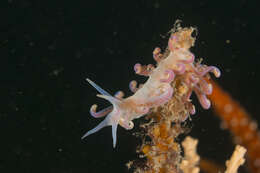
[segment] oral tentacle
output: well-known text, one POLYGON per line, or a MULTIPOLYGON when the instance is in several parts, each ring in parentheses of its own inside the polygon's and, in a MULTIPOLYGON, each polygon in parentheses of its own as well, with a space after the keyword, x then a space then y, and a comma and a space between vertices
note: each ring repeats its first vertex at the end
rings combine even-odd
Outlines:
POLYGON ((99 97, 109 101, 112 105, 113 103, 113 106, 117 106, 115 105, 119 104, 120 100, 112 96, 105 95, 97 94, 97 97, 99 97))
POLYGON ((113 144, 113 148, 117 147, 116 146, 117 138, 117 128, 118 124, 113 124, 112 127, 112 132, 113 144))
POLYGON ((104 95, 111 96, 108 92, 104 90, 99 86, 89 79, 87 78, 86 80, 100 93, 104 95))
POLYGON ((86 133, 83 135, 81 139, 83 139, 88 136, 94 133, 95 133, 101 129, 109 125, 107 119, 107 118, 104 120, 94 128, 90 130, 86 133))

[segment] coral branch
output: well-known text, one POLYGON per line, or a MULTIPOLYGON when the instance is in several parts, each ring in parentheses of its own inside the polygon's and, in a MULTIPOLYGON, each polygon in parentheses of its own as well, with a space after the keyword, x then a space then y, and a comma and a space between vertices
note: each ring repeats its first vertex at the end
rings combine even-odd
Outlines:
POLYGON ((244 164, 245 161, 244 156, 246 152, 246 149, 243 147, 239 145, 237 145, 234 152, 233 153, 230 160, 226 161, 226 164, 227 168, 225 172, 226 173, 237 173, 237 170, 239 166, 244 164))
POLYGON ((213 92, 209 97, 213 104, 212 105, 217 115, 221 118, 222 122, 222 128, 228 128, 235 137, 235 141, 241 144, 247 148, 248 159, 249 166, 252 172, 260 172, 260 134, 258 129, 257 124, 240 104, 231 98, 229 94, 220 88, 214 81, 210 80, 213 87, 213 92))
POLYGON ((196 151, 197 146, 198 142, 198 140, 192 138, 188 136, 189 137, 186 137, 182 143, 182 145, 184 149, 184 153, 185 153, 183 160, 181 161, 180 168, 183 172, 184 173, 199 173, 200 168, 197 166, 200 159, 200 158, 196 151))

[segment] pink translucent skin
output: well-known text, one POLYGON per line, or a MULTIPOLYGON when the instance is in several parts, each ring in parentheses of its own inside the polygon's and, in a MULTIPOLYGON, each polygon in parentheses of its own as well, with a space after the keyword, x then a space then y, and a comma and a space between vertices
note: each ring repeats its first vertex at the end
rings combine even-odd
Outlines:
POLYGON ((175 75, 173 71, 171 70, 166 70, 165 73, 168 77, 166 79, 162 79, 160 80, 161 82, 170 83, 174 80, 175 75))
POLYGON ((85 134, 83 138, 98 131, 106 126, 112 126, 113 145, 115 148, 116 142, 116 132, 118 124, 128 130, 134 128, 133 120, 147 114, 151 108, 163 105, 171 99, 174 93, 171 83, 178 77, 188 88, 188 93, 183 98, 184 103, 188 109, 190 114, 195 114, 196 110, 192 103, 190 101, 190 97, 193 91, 194 91, 201 105, 204 109, 208 109, 210 106, 210 102, 206 96, 212 93, 212 86, 203 79, 211 71, 216 77, 220 77, 220 71, 217 67, 197 64, 194 63, 195 56, 189 51, 189 47, 181 46, 178 45, 179 37, 173 33, 169 40, 168 45, 170 52, 168 56, 163 58, 160 48, 155 48, 153 52, 153 57, 157 64, 155 68, 153 64, 145 65, 138 63, 134 65, 134 70, 136 74, 149 77, 145 83, 138 86, 137 81, 131 81, 129 85, 130 90, 134 93, 131 97, 123 98, 124 93, 120 92, 116 93, 114 97, 110 95, 91 80, 87 79, 89 83, 99 91, 103 95, 98 95, 98 96, 107 100, 113 105, 96 113, 97 106, 93 105, 90 110, 91 115, 96 118, 107 116, 99 125, 85 134))
POLYGON ((137 75, 138 74, 144 76, 149 76, 154 68, 155 67, 151 64, 142 66, 140 63, 136 63, 138 64, 135 64, 134 69, 137 75))
POLYGON ((96 112, 97 105, 95 104, 91 106, 90 111, 91 116, 93 116, 95 118, 99 118, 103 117, 109 113, 114 109, 112 108, 114 107, 110 106, 98 112, 96 112))
POLYGON ((158 47, 154 49, 153 53, 153 57, 156 62, 159 63, 162 59, 161 49, 158 47))

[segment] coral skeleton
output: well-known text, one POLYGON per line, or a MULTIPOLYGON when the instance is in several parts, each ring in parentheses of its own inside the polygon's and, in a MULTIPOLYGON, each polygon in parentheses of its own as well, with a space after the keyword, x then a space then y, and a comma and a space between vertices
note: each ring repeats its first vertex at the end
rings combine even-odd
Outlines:
POLYGON ((196 150, 198 142, 199 141, 188 136, 188 137, 184 138, 186 139, 182 142, 182 145, 184 149, 184 153, 185 153, 184 157, 181 162, 180 167, 180 168, 183 172, 184 173, 199 173, 200 170, 198 166, 197 166, 200 159, 199 155, 198 155, 196 150))
POLYGON ((233 153, 230 160, 226 161, 226 164, 227 168, 225 172, 226 173, 236 173, 239 166, 243 164, 245 161, 244 156, 246 152, 246 149, 243 147, 239 145, 237 145, 234 152, 233 153))

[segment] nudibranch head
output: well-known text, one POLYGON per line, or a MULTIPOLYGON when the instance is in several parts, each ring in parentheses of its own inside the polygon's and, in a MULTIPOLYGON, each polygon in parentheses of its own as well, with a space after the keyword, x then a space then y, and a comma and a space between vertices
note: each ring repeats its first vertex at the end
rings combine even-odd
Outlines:
POLYGON ((118 124, 124 128, 128 130, 132 129, 134 126, 134 122, 133 124, 132 120, 145 114, 150 110, 148 108, 143 106, 137 107, 137 110, 133 111, 131 108, 134 106, 131 106, 129 102, 125 101, 119 96, 117 95, 122 95, 122 93, 117 92, 115 97, 111 96, 111 95, 89 79, 86 80, 96 89, 102 94, 100 94, 96 95, 99 97, 109 101, 112 105, 112 108, 111 106, 100 111, 101 112, 96 112, 97 105, 95 105, 95 104, 91 107, 90 112, 93 117, 98 118, 102 117, 106 115, 106 118, 99 124, 97 126, 86 133, 83 135, 82 139, 98 131, 107 126, 112 126, 113 147, 117 146, 116 145, 117 135, 117 128, 118 124))

